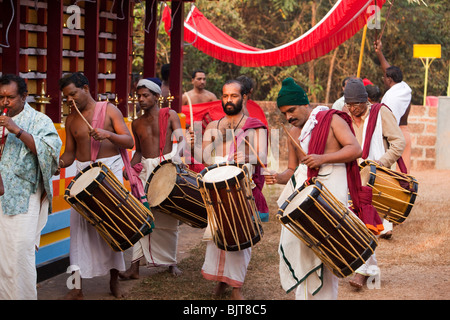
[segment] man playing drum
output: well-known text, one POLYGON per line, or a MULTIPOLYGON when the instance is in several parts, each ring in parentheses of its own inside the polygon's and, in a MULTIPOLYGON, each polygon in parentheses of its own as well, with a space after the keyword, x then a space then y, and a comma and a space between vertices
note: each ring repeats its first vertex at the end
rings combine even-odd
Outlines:
MULTIPOLYGON (((215 163, 232 162, 258 164, 257 157, 240 138, 242 134, 248 134, 245 138, 257 154, 267 155, 267 134, 265 125, 257 119, 246 116, 243 112, 243 100, 245 96, 242 83, 236 80, 229 80, 224 85, 222 91, 222 106, 226 115, 220 119, 209 123, 205 130, 202 146, 203 154, 203 163, 207 166, 215 163)), ((231 299, 243 299, 242 288, 247 271, 247 267, 251 257, 251 247, 237 251, 227 251, 219 249, 212 241, 208 241, 202 272, 205 279, 219 282, 215 290, 215 295, 222 295, 228 286, 232 287, 231 299)), ((261 191, 264 181, 259 164, 251 168, 253 172, 252 179, 259 186, 252 189, 258 211, 263 212, 268 212, 266 201, 261 191)), ((196 151, 196 157, 200 153, 196 151)))
MULTIPOLYGON (((361 149, 345 118, 345 113, 320 106, 312 109, 305 91, 291 78, 287 78, 282 82, 282 86, 277 99, 277 105, 290 124, 300 129, 299 143, 306 155, 301 154, 298 158, 301 162, 298 166, 293 177, 288 181, 277 202, 280 207, 292 193, 311 176, 316 176, 340 202, 347 205, 348 185, 352 182, 347 179, 346 163, 354 162, 361 154, 361 149), (321 143, 322 152, 314 152, 321 143), (323 125, 328 122, 328 127, 323 125)), ((295 299, 337 299, 338 279, 331 271, 324 267, 321 261, 308 246, 286 228, 282 228, 279 247, 280 261, 280 276, 282 287, 288 292, 295 290, 295 299)), ((269 184, 276 182, 273 175, 267 175, 265 181, 269 184)))
MULTIPOLYGON (((402 132, 393 113, 385 105, 376 105, 379 109, 378 113, 374 116, 375 105, 371 105, 367 99, 368 95, 361 79, 350 79, 344 91, 345 103, 350 113, 354 130, 359 143, 367 153, 366 159, 372 160, 385 167, 391 167, 401 156, 405 147, 405 140, 402 132), (373 132, 371 140, 366 142, 366 133, 369 127, 373 127, 373 132)), ((378 270, 375 254, 367 261, 367 263, 358 269, 354 278, 349 283, 359 289, 363 286, 370 275, 369 272, 378 270)), ((385 220, 383 221, 385 232, 392 229, 392 224, 385 220)))
MULTIPOLYGON (((135 140, 135 152, 131 161, 131 165, 135 171, 138 171, 140 180, 145 185, 151 173, 162 161, 171 159, 173 163, 181 163, 179 153, 183 140, 180 119, 174 110, 167 108, 159 109, 158 100, 161 94, 161 88, 155 83, 148 79, 143 79, 138 82, 137 89, 137 95, 139 104, 144 114, 132 122, 132 129, 135 140), (178 149, 173 147, 173 135, 178 143, 178 149)), ((155 219, 155 227, 152 233, 141 238, 134 246, 131 267, 119 276, 124 279, 137 279, 139 275, 139 265, 145 259, 148 266, 167 266, 173 275, 178 275, 182 273, 177 267, 176 255, 177 251, 179 221, 167 214, 151 209, 155 219)), ((149 190, 149 192, 158 192, 158 190, 149 190)))
MULTIPOLYGON (((65 150, 59 161, 59 167, 64 168, 69 166, 76 160, 77 171, 81 171, 92 163, 100 161, 106 165, 118 179, 122 182, 122 169, 124 165, 118 148, 131 149, 134 144, 133 139, 124 121, 122 113, 113 105, 107 102, 96 102, 90 94, 88 79, 81 73, 76 72, 60 79, 60 88, 70 107, 79 109, 79 113, 73 110, 67 118, 65 125, 66 137, 65 150)), ((79 267, 81 278, 90 278, 110 273, 110 289, 114 296, 121 297, 122 293, 119 287, 118 274, 125 269, 123 253, 113 251, 103 239, 94 227, 75 210, 71 208, 70 227, 71 225, 70 258, 71 265, 79 267)), ((66 299, 83 299, 82 288, 74 288, 66 295, 66 299)))

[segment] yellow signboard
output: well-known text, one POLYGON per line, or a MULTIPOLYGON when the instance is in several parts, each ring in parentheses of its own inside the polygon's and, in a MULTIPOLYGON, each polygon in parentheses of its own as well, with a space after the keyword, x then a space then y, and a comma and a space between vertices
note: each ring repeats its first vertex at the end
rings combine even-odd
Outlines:
POLYGON ((414 44, 413 47, 413 57, 416 58, 441 58, 441 45, 439 44, 414 44))

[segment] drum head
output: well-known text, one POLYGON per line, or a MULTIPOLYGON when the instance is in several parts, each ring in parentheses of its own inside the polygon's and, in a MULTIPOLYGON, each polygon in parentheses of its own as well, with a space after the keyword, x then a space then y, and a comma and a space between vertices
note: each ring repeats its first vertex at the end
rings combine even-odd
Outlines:
POLYGON ((151 176, 151 180, 148 186, 147 197, 148 202, 151 208, 157 206, 167 199, 172 191, 176 182, 177 176, 177 167, 173 163, 169 162, 165 164, 163 164, 154 171, 151 176))
POLYGON ((221 166, 223 167, 218 167, 211 170, 206 173, 203 178, 204 182, 218 182, 227 180, 233 178, 242 172, 242 171, 243 170, 238 167, 234 166, 221 166))
POLYGON ((102 170, 102 168, 98 166, 94 167, 92 167, 88 170, 84 172, 75 179, 74 182, 71 187, 70 192, 70 196, 72 197, 77 195, 82 191, 88 187, 99 175, 102 170))
POLYGON ((303 189, 291 199, 289 204, 286 207, 284 211, 286 216, 292 212, 297 208, 303 203, 304 203, 307 198, 312 192, 312 191, 315 186, 316 185, 309 185, 303 188, 303 189))
POLYGON ((371 171, 371 166, 369 165, 364 167, 363 167, 360 169, 361 181, 362 186, 373 185, 373 181, 371 181, 371 176, 372 178, 371 171))

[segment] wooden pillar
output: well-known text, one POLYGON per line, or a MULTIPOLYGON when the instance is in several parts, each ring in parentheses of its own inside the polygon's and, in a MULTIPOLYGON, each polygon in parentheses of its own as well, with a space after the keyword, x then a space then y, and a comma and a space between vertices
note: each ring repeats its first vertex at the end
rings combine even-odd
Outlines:
POLYGON ((54 123, 61 123, 61 91, 60 93, 58 82, 62 75, 62 60, 63 38, 63 0, 55 0, 48 6, 47 41, 47 93, 51 98, 50 103, 46 109, 46 114, 52 119, 54 123))
POLYGON ((172 11, 172 18, 171 45, 170 70, 169 84, 171 93, 174 97, 172 103, 172 107, 177 113, 181 113, 182 91, 182 82, 183 60, 184 31, 184 2, 180 0, 173 0, 171 9, 172 11))
POLYGON ((3 1, 1 10, 2 26, 2 72, 4 74, 12 74, 19 75, 19 71, 20 38, 20 0, 12 0, 13 7, 12 8, 9 1, 3 1), (11 24, 8 29, 10 22, 11 24))
POLYGON ((131 46, 130 39, 132 27, 132 22, 130 18, 130 15, 132 11, 132 3, 128 0, 124 0, 123 9, 123 19, 116 20, 117 25, 116 27, 117 31, 116 46, 116 84, 115 89, 119 102, 118 107, 124 116, 126 118, 128 111, 128 95, 129 97, 131 78, 130 80, 131 63, 131 59, 130 55, 131 51, 131 46))
POLYGON ((92 2, 85 1, 85 38, 84 61, 84 75, 88 78, 90 86, 90 90, 91 94, 95 100, 97 100, 98 88, 98 62, 99 44, 98 40, 99 30, 99 21, 100 1, 92 2))
POLYGON ((144 43, 144 63, 143 78, 156 77, 157 72, 156 68, 157 56, 156 52, 157 44, 157 36, 158 32, 157 28, 158 20, 158 2, 153 0, 146 0, 146 15, 145 28, 149 28, 145 30, 144 43))

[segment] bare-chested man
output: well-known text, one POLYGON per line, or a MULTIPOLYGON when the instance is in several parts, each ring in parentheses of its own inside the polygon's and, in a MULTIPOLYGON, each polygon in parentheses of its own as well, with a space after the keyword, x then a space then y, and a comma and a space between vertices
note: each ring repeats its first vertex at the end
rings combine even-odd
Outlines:
MULTIPOLYGON (((348 116, 344 113, 320 106, 314 108, 309 104, 309 100, 304 90, 290 77, 282 81, 282 86, 277 99, 277 105, 290 124, 297 128, 294 132, 300 133, 298 142, 307 155, 291 154, 294 150, 290 147, 290 159, 298 158, 300 162, 294 174, 294 179, 288 179, 287 183, 277 202, 280 207, 291 194, 307 179, 315 174, 337 199, 347 206, 348 186, 346 163, 352 162, 356 168, 356 159, 361 156, 362 150, 347 121, 348 116)), ((287 292, 295 289, 296 299, 337 299, 338 279, 332 272, 323 266, 321 260, 315 255, 311 249, 286 228, 282 228, 280 239, 280 278, 282 286, 287 292)), ((278 182, 277 175, 265 176, 268 184, 278 182)), ((359 176, 359 170, 353 173, 359 176)))
MULTIPOLYGON (((137 92, 138 101, 144 114, 132 122, 132 129, 135 140, 136 150, 131 161, 132 166, 142 163, 143 168, 139 175, 144 186, 152 172, 162 161, 171 159, 175 163, 180 163, 180 153, 183 137, 179 116, 174 110, 167 108, 159 109, 158 100, 161 94, 161 88, 155 83, 147 79, 138 81, 137 92), (178 148, 174 148, 172 139, 174 135, 178 144, 178 148), (159 138, 164 134, 164 140, 159 138)), ((139 266, 142 260, 146 260, 148 266, 168 266, 170 271, 174 276, 182 273, 177 267, 176 257, 178 236, 178 220, 166 214, 152 209, 155 220, 155 227, 150 235, 144 237, 134 245, 131 267, 124 273, 119 276, 124 279, 137 279, 139 275, 139 266)))
MULTIPOLYGON (((80 115, 74 109, 67 118, 65 125, 66 137, 65 150, 59 161, 60 168, 68 167, 76 160, 77 171, 81 171, 93 162, 102 161, 121 181, 123 164, 119 148, 131 149, 134 144, 132 136, 125 123, 121 112, 113 105, 107 102, 96 102, 92 97, 89 91, 89 81, 82 73, 77 72, 64 77, 59 81, 60 88, 69 105, 75 104, 83 116, 93 128, 92 132, 80 115), (96 127, 99 122, 103 122, 103 126, 96 127)), ((123 253, 113 251, 92 225, 72 208, 70 222, 71 227, 70 256, 71 265, 80 267, 81 278, 90 278, 110 273, 110 289, 114 296, 119 297, 123 296, 118 283, 118 272, 125 269, 123 253)), ((71 299, 83 299, 82 288, 75 288, 69 292, 66 298, 71 299)))
MULTIPOLYGON (((253 146, 253 150, 262 156, 259 158, 264 159, 267 152, 267 129, 263 123, 257 119, 246 116, 243 112, 243 102, 245 98, 243 84, 236 80, 228 80, 222 88, 222 106, 226 115, 219 120, 211 122, 206 127, 202 145, 205 166, 226 161, 250 164, 255 164, 252 168, 253 173, 252 178, 256 185, 252 190, 258 211, 266 212, 267 205, 262 190, 264 179, 261 173, 261 167, 258 163, 256 156, 246 145, 242 139, 242 135, 246 135, 245 139, 253 146), (237 144, 237 152, 233 152, 235 144, 237 144)), ((222 295, 228 286, 232 287, 231 299, 243 299, 242 288, 247 272, 247 267, 251 257, 251 248, 232 252, 219 249, 212 241, 208 241, 202 272, 205 279, 219 282, 215 289, 215 295, 222 295)))
POLYGON ((218 100, 217 96, 213 93, 205 89, 206 85, 206 75, 205 71, 197 69, 192 74, 192 79, 193 89, 183 94, 182 99, 182 105, 188 105, 189 101, 187 95, 189 95, 190 100, 192 104, 197 104, 209 102, 218 100))

